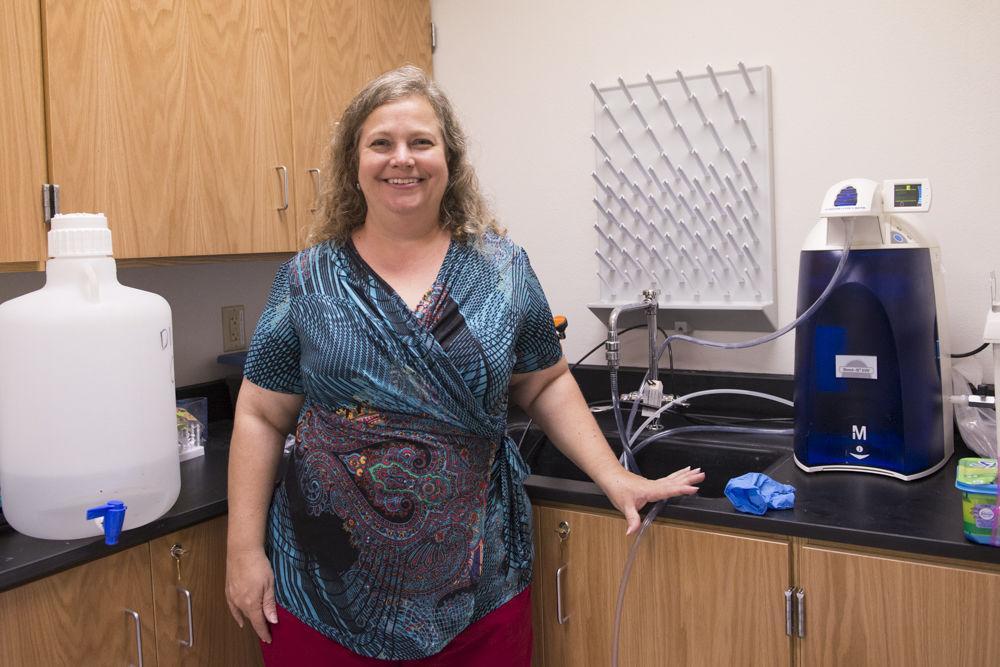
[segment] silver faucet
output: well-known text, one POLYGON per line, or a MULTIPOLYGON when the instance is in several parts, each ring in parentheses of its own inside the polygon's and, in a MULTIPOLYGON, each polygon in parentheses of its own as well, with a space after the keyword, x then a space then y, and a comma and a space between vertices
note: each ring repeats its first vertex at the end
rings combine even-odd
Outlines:
MULTIPOLYGON (((617 372, 620 362, 618 332, 618 319, 623 313, 638 310, 644 310, 646 314, 649 346, 649 361, 647 377, 639 393, 639 399, 644 407, 656 411, 662 406, 663 388, 658 378, 658 356, 656 346, 658 298, 659 291, 655 289, 647 289, 642 292, 642 301, 622 305, 613 309, 609 317, 609 331, 606 343, 606 357, 610 369, 617 372)), ((653 431, 660 430, 662 426, 658 417, 647 427, 653 431)))

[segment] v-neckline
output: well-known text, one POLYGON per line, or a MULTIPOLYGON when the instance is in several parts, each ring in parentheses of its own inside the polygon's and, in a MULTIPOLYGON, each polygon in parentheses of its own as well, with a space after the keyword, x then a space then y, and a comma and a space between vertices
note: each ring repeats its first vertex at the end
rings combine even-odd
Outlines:
POLYGON ((389 294, 400 303, 408 314, 419 322, 421 312, 429 303, 429 299, 437 287, 444 282, 446 275, 446 269, 457 244, 454 238, 449 239, 449 244, 433 281, 423 293, 413 309, 391 284, 386 280, 366 261, 357 248, 352 237, 347 239, 347 246, 351 253, 361 265, 376 281, 380 283, 389 294))

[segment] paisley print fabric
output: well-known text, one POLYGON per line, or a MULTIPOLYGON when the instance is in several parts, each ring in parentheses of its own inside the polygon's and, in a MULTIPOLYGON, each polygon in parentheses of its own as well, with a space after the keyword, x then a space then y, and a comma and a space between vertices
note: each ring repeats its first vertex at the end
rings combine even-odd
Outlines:
POLYGON ((531 581, 530 509, 522 483, 527 471, 513 442, 504 434, 510 375, 546 368, 562 358, 550 310, 524 252, 505 238, 489 235, 480 245, 452 242, 435 282, 414 312, 363 260, 351 245, 320 244, 301 252, 280 268, 251 344, 244 375, 255 384, 274 391, 305 394, 291 457, 273 500, 268 520, 268 552, 275 572, 277 602, 307 624, 361 655, 394 660, 421 658, 437 653, 458 633, 523 590, 531 581))

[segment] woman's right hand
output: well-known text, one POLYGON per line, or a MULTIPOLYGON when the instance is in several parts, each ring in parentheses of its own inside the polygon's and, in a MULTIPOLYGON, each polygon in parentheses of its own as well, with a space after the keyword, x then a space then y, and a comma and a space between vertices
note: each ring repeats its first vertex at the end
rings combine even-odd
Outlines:
POLYGON ((226 583, 226 599, 233 617, 242 629, 245 619, 249 621, 255 631, 262 641, 270 644, 271 638, 268 623, 274 624, 278 622, 274 592, 274 580, 272 568, 262 547, 243 550, 230 550, 227 554, 226 583))

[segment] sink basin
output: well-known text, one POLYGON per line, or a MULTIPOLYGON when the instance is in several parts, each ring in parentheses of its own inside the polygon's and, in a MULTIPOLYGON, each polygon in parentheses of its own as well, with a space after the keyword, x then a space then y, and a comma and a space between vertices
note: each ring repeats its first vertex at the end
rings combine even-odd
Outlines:
MULTIPOLYGON (((662 477, 687 466, 700 467, 707 475, 700 487, 698 496, 712 498, 722 497, 726 483, 732 478, 750 472, 766 472, 791 456, 788 441, 781 436, 699 433, 697 438, 683 435, 650 444, 635 456, 640 470, 645 477, 662 477)), ((524 435, 520 450, 533 474, 580 481, 592 481, 553 445, 540 430, 533 427, 524 434, 524 424, 510 426, 509 432, 516 442, 524 435)), ((605 434, 616 454, 621 452, 620 442, 616 434, 605 434)))

